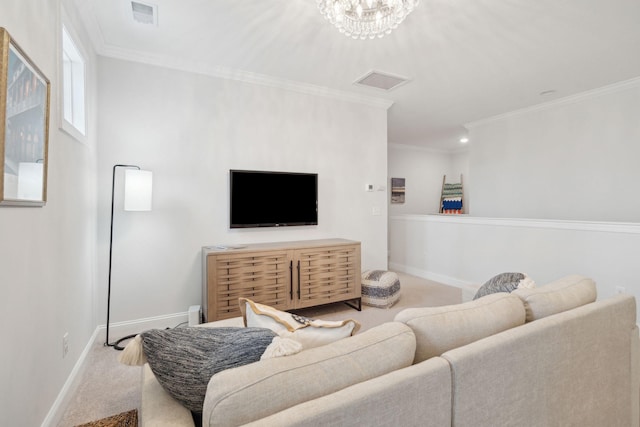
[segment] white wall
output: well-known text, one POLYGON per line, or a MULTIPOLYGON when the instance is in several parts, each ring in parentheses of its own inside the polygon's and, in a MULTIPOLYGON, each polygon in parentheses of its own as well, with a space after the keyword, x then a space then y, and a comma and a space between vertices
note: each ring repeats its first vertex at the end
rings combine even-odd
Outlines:
POLYGON ((640 222, 640 203, 637 186, 640 181, 638 162, 640 155, 640 79, 634 80, 526 110, 516 112, 468 125, 470 132, 470 171, 473 176, 470 194, 471 214, 475 216, 633 222, 640 222))
MULTIPOLYGON (((637 161, 640 157, 640 78, 543 105, 470 124, 469 155, 452 161, 470 170, 465 176, 465 187, 470 217, 402 215, 400 211, 390 213, 389 239, 390 267, 453 285, 481 284, 496 274, 507 271, 528 272, 540 285, 574 272, 591 277, 597 282, 600 296, 605 297, 613 294, 620 285, 629 293, 640 296, 640 287, 635 279, 640 273, 635 254, 640 243, 640 198, 636 197, 640 174, 637 161)), ((429 164, 429 160, 419 159, 416 153, 419 169, 429 164)))
POLYGON ((640 297, 640 285, 637 280, 640 275, 640 265, 637 261, 637 249, 640 245, 640 224, 631 224, 550 220, 502 219, 477 217, 401 215, 390 217, 390 267, 395 269, 456 286, 464 286, 470 284, 481 285, 495 275, 504 272, 523 272, 531 276, 537 284, 542 285, 570 274, 580 274, 593 278, 597 284, 599 297, 604 298, 614 294, 618 286, 624 287, 627 293, 640 297))
MULTIPOLYGON (((51 82, 51 106, 48 167, 48 201, 43 208, 0 208, 0 286, 2 290, 0 301, 0 335, 3 341, 0 356, 0 426, 37 426, 45 421, 56 399, 95 329, 93 314, 93 288, 95 279, 96 212, 95 203, 96 177, 95 76, 95 57, 88 46, 87 90, 89 118, 88 142, 80 143, 58 129, 60 113, 58 92, 59 86, 58 58, 60 54, 59 41, 58 0, 39 1, 3 0, 0 4, 0 25, 8 31, 51 82), (69 352, 66 358, 62 358, 62 336, 69 332, 69 352)), ((75 16, 71 1, 63 0, 75 28, 82 35, 82 28, 75 16)))
POLYGON ((465 188, 468 181, 468 155, 466 151, 449 152, 399 144, 388 144, 388 187, 390 192, 391 178, 405 178, 406 190, 404 204, 389 204, 389 215, 408 214, 423 214, 438 213, 442 187, 443 175, 447 176, 446 182, 451 183, 460 182, 460 174, 464 175, 465 188))
POLYGON ((114 239, 112 321, 117 322, 186 311, 189 305, 201 303, 201 246, 206 245, 341 237, 362 241, 362 268, 386 268, 387 233, 386 192, 365 192, 365 184, 385 186, 387 172, 386 109, 276 88, 223 79, 116 59, 101 57, 99 61, 100 118, 99 127, 99 227, 100 317, 105 312, 106 302, 101 291, 106 288, 111 177, 111 167, 117 163, 135 164, 154 172, 154 199, 152 212, 125 212, 121 211, 122 179, 118 178, 114 239), (312 172, 319 174, 319 226, 275 229, 229 230, 228 169, 243 169, 312 172), (372 208, 379 208, 381 215, 372 216, 372 208))

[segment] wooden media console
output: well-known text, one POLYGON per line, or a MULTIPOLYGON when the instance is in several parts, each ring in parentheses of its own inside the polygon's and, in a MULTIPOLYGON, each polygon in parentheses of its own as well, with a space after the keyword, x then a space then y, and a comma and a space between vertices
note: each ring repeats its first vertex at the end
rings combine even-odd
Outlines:
POLYGON ((206 322, 241 316, 238 298, 243 297, 284 311, 309 307, 338 302, 357 301, 357 306, 351 306, 359 310, 361 306, 361 247, 359 242, 341 239, 316 240, 225 246, 205 246, 202 250, 203 278, 203 315, 206 322))

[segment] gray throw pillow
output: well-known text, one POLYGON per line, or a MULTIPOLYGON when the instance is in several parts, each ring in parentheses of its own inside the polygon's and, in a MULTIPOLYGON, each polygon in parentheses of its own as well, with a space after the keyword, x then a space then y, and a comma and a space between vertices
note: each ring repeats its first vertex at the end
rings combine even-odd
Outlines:
POLYGON ((208 383, 211 377, 220 371, 258 361, 268 345, 276 335, 272 330, 262 328, 227 327, 217 328, 195 327, 187 327, 163 330, 152 330, 141 333, 144 352, 152 371, 163 388, 173 397, 194 413, 201 413, 208 383))
POLYGON ((483 296, 499 292, 505 292, 509 293, 518 288, 520 281, 527 277, 522 273, 514 273, 511 272, 507 273, 502 273, 495 276, 488 281, 479 288, 473 299, 477 299, 483 296))

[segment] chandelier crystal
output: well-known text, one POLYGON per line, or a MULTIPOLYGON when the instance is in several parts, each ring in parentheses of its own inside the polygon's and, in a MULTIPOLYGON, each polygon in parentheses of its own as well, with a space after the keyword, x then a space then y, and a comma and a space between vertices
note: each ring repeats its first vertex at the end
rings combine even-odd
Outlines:
POLYGON ((398 26, 417 5, 419 0, 317 0, 318 8, 325 18, 338 28, 340 32, 355 39, 372 39, 376 37, 380 38, 389 33, 398 26))

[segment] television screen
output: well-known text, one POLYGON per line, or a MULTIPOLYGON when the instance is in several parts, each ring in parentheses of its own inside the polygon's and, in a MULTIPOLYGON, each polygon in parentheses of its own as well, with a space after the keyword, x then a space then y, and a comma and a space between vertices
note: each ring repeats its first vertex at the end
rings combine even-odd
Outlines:
POLYGON ((317 174, 307 173, 273 172, 263 171, 230 170, 230 228, 267 227, 311 225, 318 225, 317 196, 317 174))

